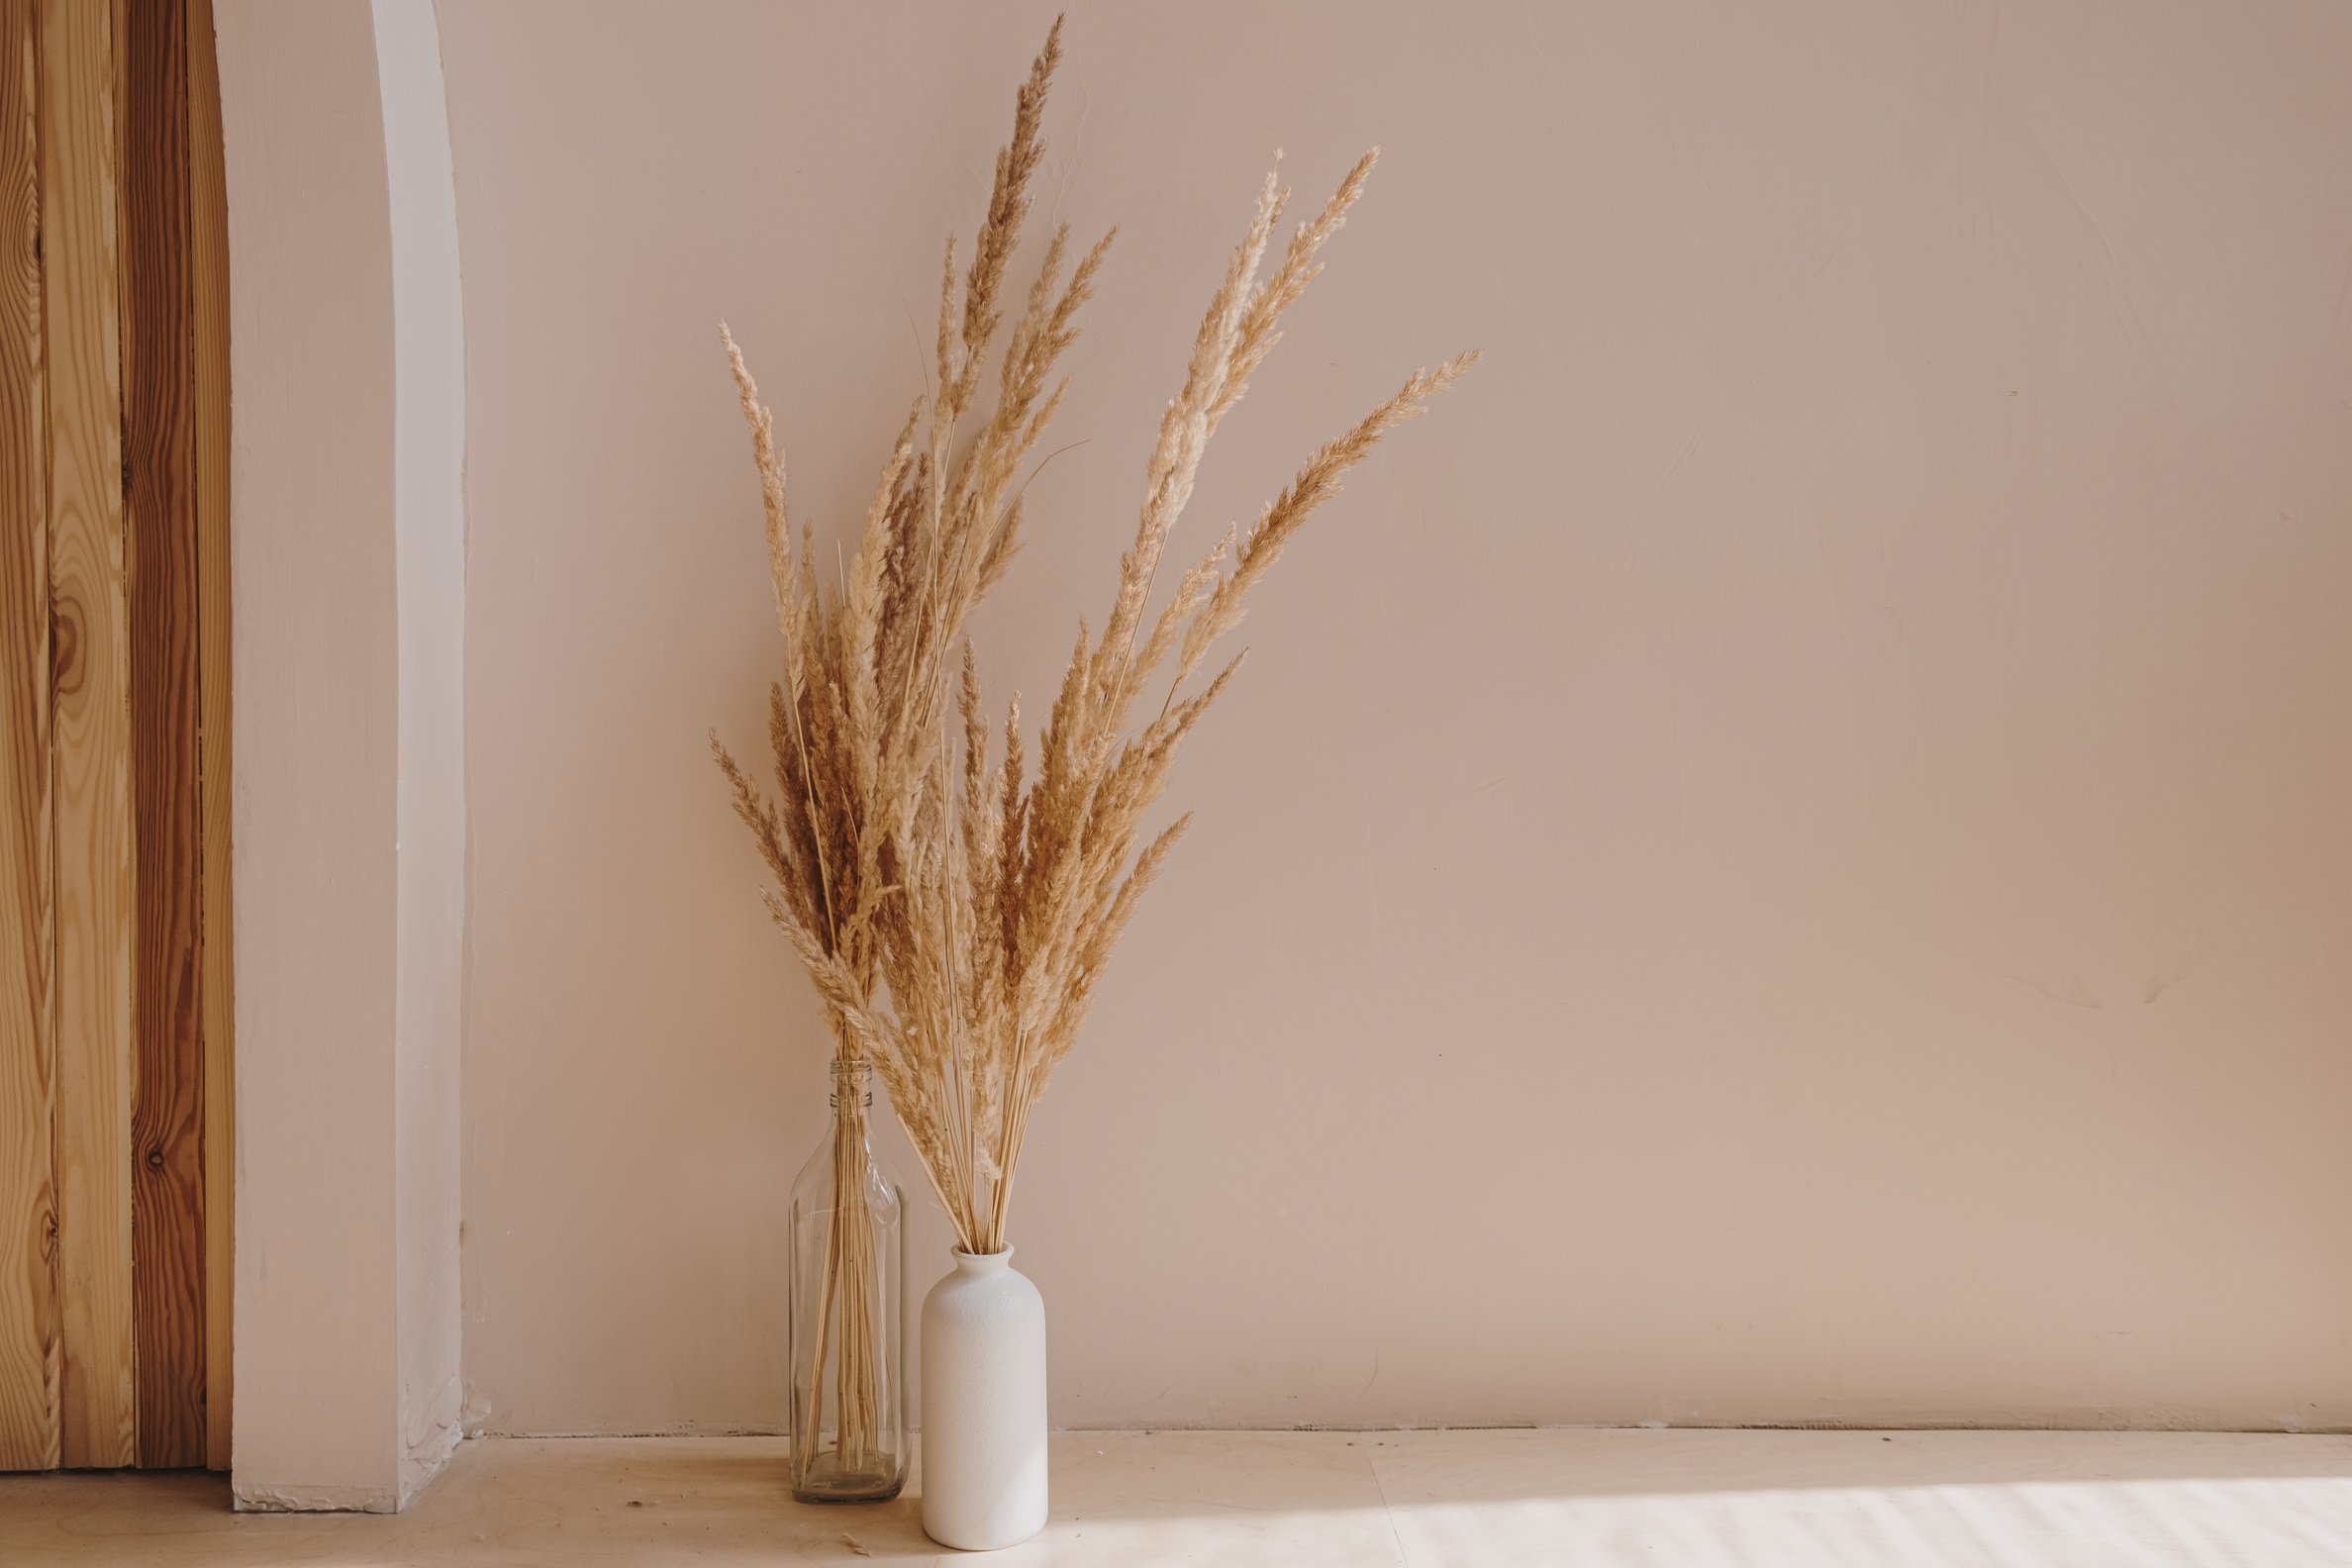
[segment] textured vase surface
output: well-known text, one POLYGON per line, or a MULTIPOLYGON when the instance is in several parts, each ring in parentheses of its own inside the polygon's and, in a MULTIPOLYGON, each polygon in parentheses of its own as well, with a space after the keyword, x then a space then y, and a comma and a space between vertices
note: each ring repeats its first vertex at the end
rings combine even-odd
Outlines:
POLYGON ((1037 1533, 1047 1519, 1047 1429, 1044 1309, 1040 1295, 1026 1277, 1012 1268, 1010 1249, 987 1256, 953 1252, 955 1268, 930 1292, 922 1313, 921 1513, 926 1533, 942 1545, 965 1550, 991 1550, 1014 1545, 1037 1533))

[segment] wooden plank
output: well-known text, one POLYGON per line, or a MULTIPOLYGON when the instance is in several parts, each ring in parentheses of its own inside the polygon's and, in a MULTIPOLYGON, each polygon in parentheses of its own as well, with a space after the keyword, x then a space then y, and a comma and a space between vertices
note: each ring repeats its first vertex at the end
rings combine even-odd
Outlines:
POLYGON ((116 114, 116 15, 112 0, 41 0, 46 300, 49 364, 52 612, 58 652, 53 680, 53 816, 56 836, 57 1120, 63 1460, 68 1467, 124 1467, 137 1459, 132 1146, 137 914, 130 694, 130 631, 122 457, 121 343, 118 311, 119 130, 116 114))
POLYGON ((52 995, 49 697, 50 660, 38 167, 38 46, 30 0, 0 0, 0 1469, 52 1468, 59 1460, 59 1344, 56 1318, 52 1133, 54 1073, 52 995))
POLYGON ((134 1225, 140 1464, 150 1468, 200 1465, 206 1459, 202 1176, 203 1081, 197 1008, 198 867, 195 550, 187 148, 186 21, 183 0, 129 0, 121 46, 124 147, 122 264, 125 431, 132 621, 133 775, 139 878, 138 1031, 134 1093, 134 1225))
POLYGON ((223 1472, 231 1465, 234 1239, 234 1012, 230 834, 231 724, 228 261, 225 173, 212 0, 191 0, 188 9, 190 207, 194 356, 198 634, 199 784, 201 842, 199 1014, 204 1065, 203 1198, 206 1276, 207 1465, 223 1472))

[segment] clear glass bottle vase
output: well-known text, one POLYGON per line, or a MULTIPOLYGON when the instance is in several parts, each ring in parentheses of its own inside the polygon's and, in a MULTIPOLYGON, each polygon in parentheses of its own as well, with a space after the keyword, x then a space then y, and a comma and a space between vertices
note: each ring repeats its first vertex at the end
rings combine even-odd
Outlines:
POLYGON ((789 1329, 790 1379, 790 1489, 803 1502, 883 1501, 897 1496, 907 1479, 908 1445, 903 1369, 903 1209, 900 1192, 876 1161, 867 1133, 872 1067, 867 1061, 836 1059, 832 1065, 833 1092, 828 1134, 803 1169, 793 1188, 789 1329))

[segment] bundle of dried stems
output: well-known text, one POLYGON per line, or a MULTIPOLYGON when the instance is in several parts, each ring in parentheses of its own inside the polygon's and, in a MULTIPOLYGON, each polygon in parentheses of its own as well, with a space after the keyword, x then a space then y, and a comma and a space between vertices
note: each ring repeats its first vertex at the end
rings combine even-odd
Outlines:
MULTIPOLYGON (((954 243, 946 247, 935 385, 908 416, 874 493, 855 557, 840 583, 820 583, 806 525, 796 547, 787 508, 784 459, 742 354, 723 326, 722 336, 751 432, 765 514, 774 603, 785 646, 785 677, 770 689, 769 749, 778 794, 772 803, 713 735, 714 751, 777 886, 765 895, 774 919, 825 966, 828 1020, 842 1058, 865 1060, 891 916, 898 850, 920 831, 912 808, 943 765, 942 714, 952 651, 974 605, 1003 572, 1019 542, 1020 495, 1014 479, 1050 423, 1063 389, 1048 386, 1109 239, 1068 269, 1068 229, 1058 229, 999 366, 996 405, 958 458, 957 435, 980 394, 982 366, 1001 329, 1004 277, 1029 210, 1028 189, 1043 150, 1039 121, 1058 50, 1058 24, 1018 96, 1013 138, 998 157, 994 187, 957 302, 954 243)), ((811 1464, 825 1445, 823 1377, 831 1356, 839 1463, 854 1472, 869 1460, 881 1416, 876 1251, 871 1212, 848 1196, 867 1190, 863 1098, 846 1082, 835 1096, 834 1206, 828 1219, 827 1257, 807 1383, 813 1397, 795 1413, 795 1465, 811 1464)), ((876 1061, 897 1104, 909 1095, 896 1059, 876 1061)))
POLYGON ((1017 696, 1000 724, 985 715, 965 622, 1018 544, 1022 471, 1064 395, 1052 375, 1111 240, 1108 234, 1071 267, 1067 227, 1056 229, 998 365, 996 402, 959 459, 950 460, 1001 321, 1000 297, 1040 152, 1039 118, 1059 52, 1058 22, 1024 86, 972 259, 958 286, 952 248, 940 295, 934 389, 917 405, 882 471, 856 551, 837 586, 818 581, 805 529, 797 548, 786 520, 783 461, 741 353, 727 341, 760 472, 786 671, 770 705, 776 802, 713 739, 741 814, 779 885, 768 907, 812 976, 843 1054, 871 1059, 965 1251, 999 1252, 1029 1118, 1078 1031, 1116 942, 1190 818, 1143 835, 1178 749, 1241 662, 1208 663, 1291 539, 1378 441, 1465 371, 1475 352, 1411 375, 1394 395, 1315 453, 1245 532, 1233 527, 1150 609, 1165 544, 1188 503, 1208 442, 1279 338, 1279 323, 1321 270, 1320 254, 1361 193, 1376 156, 1368 151, 1261 275, 1289 195, 1270 174, 1195 338, 1182 388, 1163 414, 1133 536, 1099 633, 1084 622, 1029 766, 1017 696))

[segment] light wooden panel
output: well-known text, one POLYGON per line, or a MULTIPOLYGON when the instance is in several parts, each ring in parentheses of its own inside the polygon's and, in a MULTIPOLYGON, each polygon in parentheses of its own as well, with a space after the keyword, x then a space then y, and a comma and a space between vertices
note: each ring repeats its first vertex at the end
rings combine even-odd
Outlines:
POLYGON ((58 1462, 60 1432, 51 1139, 54 1078, 49 773, 49 646, 41 307, 37 44, 30 0, 0 0, 0 1469, 47 1468, 58 1462))
POLYGON ((122 272, 124 392, 132 620, 133 775, 139 880, 138 1037, 134 1094, 134 1224, 140 1464, 150 1467, 201 1465, 206 1457, 202 1190, 203 1081, 197 1004, 199 852, 196 741, 196 621, 185 9, 180 0, 129 0, 120 49, 124 145, 122 272))
POLYGON ((230 1453, 230 1255, 234 1168, 230 1059, 226 220, 210 0, 0 0, 0 1467, 228 1464, 230 1453))
POLYGON ((136 892, 131 783, 130 641, 122 459, 118 249, 118 157, 115 9, 110 0, 42 0, 44 253, 49 369, 52 606, 57 645, 53 706, 58 1077, 57 1143, 64 1464, 75 1467, 120 1467, 137 1461, 132 1174, 136 892))
POLYGON ((206 1279, 207 1464, 218 1471, 230 1468, 233 1349, 234 1124, 230 729, 229 310, 225 168, 211 0, 190 0, 188 11, 190 213, 194 367, 198 611, 199 790, 202 838, 200 904, 200 1026, 204 1062, 203 1203, 206 1279))

